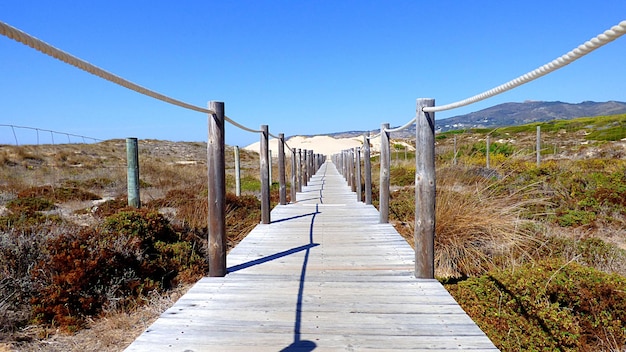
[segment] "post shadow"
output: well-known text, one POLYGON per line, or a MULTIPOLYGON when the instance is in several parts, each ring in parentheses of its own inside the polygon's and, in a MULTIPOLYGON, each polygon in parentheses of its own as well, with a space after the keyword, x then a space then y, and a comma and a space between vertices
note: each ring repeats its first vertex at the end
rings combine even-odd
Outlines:
POLYGON ((298 296, 297 301, 294 328, 294 341, 288 346, 281 350, 281 352, 304 352, 313 351, 317 346, 315 342, 308 340, 302 340, 301 337, 302 313, 302 308, 304 288, 306 277, 306 271, 309 258, 310 250, 314 244, 313 239, 313 231, 315 218, 318 213, 319 215, 319 205, 316 205, 316 210, 312 217, 310 227, 308 249, 307 247, 301 271, 298 296))

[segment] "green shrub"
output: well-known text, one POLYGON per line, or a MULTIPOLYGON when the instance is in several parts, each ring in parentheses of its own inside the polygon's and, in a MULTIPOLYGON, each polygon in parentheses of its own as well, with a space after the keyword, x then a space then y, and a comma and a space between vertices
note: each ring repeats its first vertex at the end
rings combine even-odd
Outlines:
POLYGON ((572 262, 568 263, 557 260, 547 260, 532 264, 528 264, 516 270, 493 271, 481 277, 468 279, 455 285, 447 285, 448 289, 465 310, 483 329, 498 348, 508 351, 532 350, 537 351, 584 351, 621 350, 626 344, 626 279, 617 275, 611 275, 572 262))
POLYGON ((44 246, 44 258, 37 263, 32 273, 38 287, 32 300, 34 321, 58 326, 68 331, 74 331, 82 326, 86 317, 100 314, 106 308, 113 309, 136 303, 137 299, 151 291, 167 289, 179 282, 195 282, 206 270, 202 243, 192 234, 182 235, 175 231, 159 213, 143 210, 126 210, 108 217, 101 229, 82 229, 78 231, 71 231, 49 239, 44 246))

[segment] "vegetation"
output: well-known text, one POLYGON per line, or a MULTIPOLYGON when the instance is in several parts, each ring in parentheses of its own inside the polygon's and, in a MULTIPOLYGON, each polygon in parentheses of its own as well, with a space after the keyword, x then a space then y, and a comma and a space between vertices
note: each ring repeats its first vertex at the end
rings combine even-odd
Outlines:
MULTIPOLYGON (((13 347, 22 350, 37 349, 37 340, 56 331, 74 333, 93 324, 100 317, 111 317, 140 310, 143 304, 154 302, 196 281, 208 271, 206 258, 207 234, 207 206, 206 145, 199 143, 177 143, 146 141, 140 143, 140 174, 142 178, 142 209, 127 208, 124 141, 107 141, 89 145, 73 145, 2 147, 0 197, 0 341, 13 341, 13 347)), ((242 197, 232 195, 234 184, 229 185, 226 202, 227 242, 229 247, 236 245, 260 220, 260 206, 255 187, 244 187, 242 197)), ((241 150, 243 179, 250 184, 258 183, 258 156, 241 150)), ((233 164, 232 153, 227 153, 227 163, 233 164)), ((233 178, 233 169, 228 169, 227 175, 233 178)))
MULTIPOLYGON (((493 130, 451 131, 437 135, 437 182, 435 258, 436 275, 466 311, 501 350, 506 351, 622 351, 626 346, 625 302, 626 274, 626 166, 621 139, 626 114, 510 127, 493 130), (542 162, 537 166, 534 147, 537 125, 542 131, 542 162), (485 168, 486 134, 491 135, 490 154, 491 168, 485 168), (453 149, 454 138, 458 149, 453 149)), ((392 163, 391 180, 397 189, 391 194, 390 219, 410 244, 413 240, 415 190, 411 178, 415 167, 409 163, 392 163)))
MULTIPOLYGON (((623 130, 625 115, 482 130, 446 132, 437 136, 436 274, 449 291, 502 351, 620 351, 626 347, 626 164, 623 130), (537 125, 542 126, 541 164, 536 164, 534 145, 537 125), (490 134, 490 168, 486 168, 486 134, 490 134)), ((88 145, 3 147, 0 154, 0 339, 26 350, 55 331, 76 332, 102 317, 144 310, 143 304, 162 301, 206 272, 206 146, 201 143, 174 143, 144 140, 140 145, 143 209, 133 209, 126 206, 124 141, 117 140, 88 145)), ((234 197, 234 169, 227 168, 227 225, 229 246, 233 246, 259 222, 258 156, 242 151, 243 197, 234 197)), ((403 151, 404 141, 395 141, 391 171, 392 193, 390 219, 410 244, 414 233, 414 153, 403 151)), ((377 204, 378 186, 373 184, 373 202, 377 204)), ((273 185, 272 202, 277 201, 277 187, 273 185)))

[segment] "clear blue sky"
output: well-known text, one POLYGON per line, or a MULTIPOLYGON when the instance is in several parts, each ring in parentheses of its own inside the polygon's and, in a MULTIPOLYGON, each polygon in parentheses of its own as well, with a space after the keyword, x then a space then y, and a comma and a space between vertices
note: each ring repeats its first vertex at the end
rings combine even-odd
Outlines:
MULTIPOLYGON (((413 0, 367 1, 310 0, 250 1, 126 1, 110 0, 66 1, 1 0, 0 19, 63 50, 136 83, 194 105, 205 106, 209 100, 225 101, 226 115, 252 128, 268 123, 271 132, 292 135, 375 129, 385 122, 395 126, 403 124, 414 116, 416 98, 435 98, 438 105, 450 103, 489 89, 547 63, 626 18, 626 0, 424 1, 413 0)), ((207 133, 206 116, 145 97, 60 62, 5 37, 0 37, 0 123, 37 127, 106 139, 131 137, 185 141, 205 141, 207 133)), ((565 68, 515 90, 471 106, 437 114, 437 119, 460 115, 505 102, 535 100, 572 102, 617 100, 626 102, 626 38, 621 38, 565 68)), ((226 138, 229 145, 245 145, 258 141, 258 136, 227 125, 226 138)), ((12 131, 0 127, 0 143, 13 143, 12 131)), ((23 131, 20 143, 33 142, 23 131)))

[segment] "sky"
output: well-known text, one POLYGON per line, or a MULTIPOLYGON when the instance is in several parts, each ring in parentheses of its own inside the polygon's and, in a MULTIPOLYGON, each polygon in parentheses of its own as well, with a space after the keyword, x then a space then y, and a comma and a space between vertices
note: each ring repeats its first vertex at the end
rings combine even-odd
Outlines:
MULTIPOLYGON (((437 105, 452 103, 493 88, 553 60, 626 19, 626 0, 527 0, 521 1, 479 0, 473 1, 369 0, 239 0, 227 1, 205 0, 169 1, 141 0, 54 0, 1 0, 0 20, 71 54, 144 87, 197 106, 206 107, 209 101, 224 101, 226 115, 243 125, 256 129, 267 123, 272 134, 311 135, 354 130, 378 130, 381 124, 403 125, 415 115, 416 98, 434 98, 437 105)), ((177 141, 207 141, 207 115, 152 99, 91 75, 0 35, 0 124, 39 128, 102 139, 133 137, 177 141)), ((518 88, 470 106, 435 114, 438 120, 479 110, 502 103, 531 100, 568 102, 626 100, 626 35, 558 71, 518 88)), ((259 141, 259 136, 226 124, 226 144, 243 146, 259 141)), ((35 131, 15 129, 19 144, 36 143, 35 131)), ((0 143, 16 144, 12 129, 0 126, 0 143)), ((40 143, 45 143, 46 134, 40 132, 40 143)))

